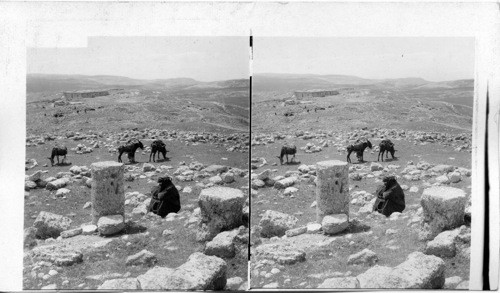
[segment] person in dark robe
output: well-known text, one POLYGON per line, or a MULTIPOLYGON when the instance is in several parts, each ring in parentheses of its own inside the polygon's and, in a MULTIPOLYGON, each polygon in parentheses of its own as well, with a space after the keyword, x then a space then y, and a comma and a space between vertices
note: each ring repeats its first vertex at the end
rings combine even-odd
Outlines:
POLYGON ((405 202, 404 193, 402 189, 396 180, 395 176, 387 176, 383 178, 383 184, 378 187, 376 192, 377 198, 374 205, 373 210, 383 214, 388 217, 395 212, 402 212, 405 208, 405 202))
POLYGON ((176 213, 181 209, 179 193, 176 187, 172 182, 169 176, 159 177, 158 181, 159 185, 152 188, 151 193, 151 201, 148 210, 150 212, 152 212, 164 218, 170 213, 176 213))

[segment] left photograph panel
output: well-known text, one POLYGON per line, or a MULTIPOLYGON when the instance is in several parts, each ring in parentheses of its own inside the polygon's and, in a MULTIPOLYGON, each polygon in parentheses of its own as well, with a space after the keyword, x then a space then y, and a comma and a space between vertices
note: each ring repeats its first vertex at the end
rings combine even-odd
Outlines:
POLYGON ((249 48, 248 37, 90 37, 86 48, 27 48, 26 107, 26 167, 24 213, 24 255, 23 288, 27 290, 47 289, 188 290, 246 290, 248 262, 248 191, 250 119, 249 48))

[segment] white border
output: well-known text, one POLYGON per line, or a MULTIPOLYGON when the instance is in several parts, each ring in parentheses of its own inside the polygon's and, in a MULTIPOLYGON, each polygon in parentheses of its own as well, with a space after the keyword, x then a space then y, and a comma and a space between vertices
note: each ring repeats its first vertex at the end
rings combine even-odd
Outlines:
POLYGON ((199 36, 248 36, 251 29, 256 44, 259 36, 340 36, 346 37, 367 36, 466 36, 476 38, 475 110, 474 125, 473 178, 472 182, 474 219, 472 224, 471 289, 480 289, 481 269, 477 264, 483 254, 477 248, 482 235, 481 210, 484 162, 478 150, 484 145, 484 97, 487 82, 490 86, 490 112, 497 117, 489 126, 490 140, 490 182, 492 187, 490 229, 494 246, 491 267, 498 277, 499 187, 498 127, 499 99, 499 8, 497 1, 455 3, 454 1, 417 3, 407 1, 403 2, 378 3, 365 1, 365 3, 329 2, 243 2, 237 3, 215 2, 184 3, 138 2, 0 2, 0 97, 3 103, 0 112, 0 177, 2 212, 0 216, 1 229, 0 244, 0 290, 20 290, 22 286, 22 260, 23 186, 24 170, 20 162, 24 161, 26 46, 53 47, 86 46, 87 36, 178 36, 182 35, 199 36))

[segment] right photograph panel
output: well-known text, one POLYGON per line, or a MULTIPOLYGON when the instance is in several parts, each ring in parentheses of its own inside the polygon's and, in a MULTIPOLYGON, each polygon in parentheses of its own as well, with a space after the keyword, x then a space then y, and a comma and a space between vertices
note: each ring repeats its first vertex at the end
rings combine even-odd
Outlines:
POLYGON ((471 163, 474 78, 474 38, 342 38, 254 37, 253 58, 251 168, 251 242, 250 289, 289 288, 305 289, 320 288, 371 288, 469 289, 471 221, 471 163))

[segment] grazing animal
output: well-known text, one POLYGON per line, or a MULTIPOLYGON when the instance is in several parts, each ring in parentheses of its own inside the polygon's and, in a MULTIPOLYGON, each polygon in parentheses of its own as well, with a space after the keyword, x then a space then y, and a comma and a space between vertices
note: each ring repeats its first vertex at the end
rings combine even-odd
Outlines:
POLYGON ((126 152, 130 163, 135 163, 135 153, 138 148, 144 149, 143 143, 136 139, 133 139, 128 141, 126 145, 120 146, 118 148, 119 155, 118 158, 118 162, 122 162, 121 157, 124 152, 126 152))
POLYGON ((293 155, 292 160, 293 163, 297 149, 295 145, 283 145, 281 149, 280 156, 276 157, 280 159, 280 163, 282 166, 283 162, 283 157, 286 156, 287 161, 287 165, 289 163, 288 159, 288 155, 293 155))
POLYGON ((396 150, 394 148, 394 143, 392 143, 389 139, 385 139, 380 142, 379 147, 380 148, 377 161, 379 161, 380 157, 384 162, 383 157, 385 151, 386 153, 386 159, 388 158, 388 154, 391 153, 392 158, 395 159, 395 158, 394 154, 396 150))
POLYGON ((365 142, 360 143, 353 145, 349 145, 347 148, 347 162, 351 163, 350 156, 350 155, 352 152, 356 152, 357 158, 359 162, 363 162, 363 155, 364 151, 368 146, 371 150, 372 149, 372 145, 370 141, 368 140, 365 142))
POLYGON ((57 164, 59 164, 59 156, 63 156, 62 162, 64 163, 66 159, 67 151, 67 147, 65 146, 61 147, 57 147, 57 146, 53 148, 51 153, 51 157, 48 157, 48 158, 51 162, 51 166, 55 165, 54 164, 54 157, 57 157, 57 164))
POLYGON ((164 160, 166 160, 166 154, 168 151, 166 150, 166 146, 164 142, 160 140, 156 140, 152 142, 151 147, 151 151, 149 159, 149 162, 151 162, 151 155, 153 158, 153 162, 155 162, 155 158, 157 152, 158 154, 158 160, 160 157, 160 152, 163 156, 164 160))

